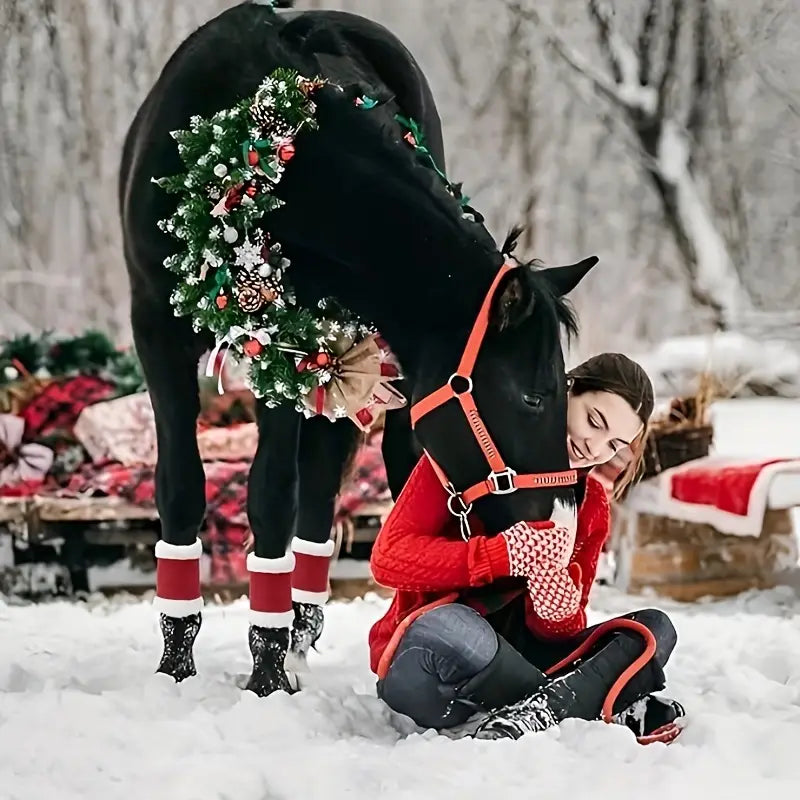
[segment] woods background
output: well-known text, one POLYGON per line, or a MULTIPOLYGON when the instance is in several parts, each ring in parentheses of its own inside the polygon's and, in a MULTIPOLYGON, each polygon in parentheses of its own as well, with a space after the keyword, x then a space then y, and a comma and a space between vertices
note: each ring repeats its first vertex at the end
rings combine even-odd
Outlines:
MULTIPOLYGON (((328 0, 297 3, 297 7, 341 8, 372 17, 396 32, 426 69, 443 117, 450 178, 461 181, 498 239, 515 222, 527 224, 523 252, 554 265, 597 253, 602 264, 574 297, 583 333, 572 358, 602 349, 639 350, 666 337, 721 329, 794 342, 800 320, 800 90, 798 86, 800 6, 795 0, 767 0, 758 3, 709 0, 328 0)), ((117 216, 116 183, 121 143, 134 113, 171 52, 191 30, 234 3, 222 0, 0 0, 0 335, 51 328, 69 334, 97 325, 123 344, 129 341, 127 286, 117 216)))

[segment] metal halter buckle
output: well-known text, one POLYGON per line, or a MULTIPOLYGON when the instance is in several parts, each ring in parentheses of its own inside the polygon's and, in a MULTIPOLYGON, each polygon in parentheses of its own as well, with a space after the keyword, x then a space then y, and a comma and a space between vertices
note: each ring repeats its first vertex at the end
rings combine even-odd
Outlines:
POLYGON ((494 471, 490 472, 487 479, 492 487, 491 494, 502 495, 510 494, 518 490, 514 483, 514 479, 517 475, 516 471, 507 466, 505 469, 499 472, 494 471), (505 485, 501 486, 500 479, 506 480, 505 485))

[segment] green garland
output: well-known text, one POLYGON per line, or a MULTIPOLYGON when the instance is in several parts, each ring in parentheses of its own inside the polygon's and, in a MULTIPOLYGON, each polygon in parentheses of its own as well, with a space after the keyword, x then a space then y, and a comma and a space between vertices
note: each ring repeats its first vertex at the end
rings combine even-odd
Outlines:
POLYGON ((0 388, 14 384, 25 377, 25 373, 42 378, 72 377, 78 375, 96 375, 114 384, 118 395, 125 395, 143 390, 145 385, 139 361, 132 350, 118 350, 104 333, 94 330, 90 330, 79 336, 55 338, 51 332, 44 332, 39 338, 26 334, 7 339, 0 344, 0 388))
POLYGON ((301 411, 304 396, 330 379, 330 371, 317 366, 333 362, 327 356, 363 339, 372 330, 332 300, 319 303, 324 316, 297 305, 288 277, 290 263, 279 244, 256 225, 266 214, 283 204, 272 192, 294 154, 294 138, 302 128, 316 129, 314 91, 325 83, 321 78, 308 79, 289 69, 277 69, 262 83, 256 95, 208 118, 191 117, 189 129, 172 132, 186 170, 154 182, 180 198, 175 214, 158 225, 181 242, 180 250, 166 259, 164 265, 181 278, 171 298, 177 316, 191 316, 193 329, 213 331, 218 342, 209 365, 214 368, 217 354, 224 349, 248 366, 247 386, 271 408, 285 399, 294 400, 301 411))
MULTIPOLYGON (((294 152, 294 138, 302 128, 316 129, 314 92, 328 82, 321 78, 307 79, 291 69, 277 69, 263 81, 255 95, 209 118, 191 117, 189 129, 171 132, 186 170, 176 175, 153 180, 162 188, 180 197, 175 214, 157 224, 181 243, 180 250, 163 261, 165 266, 180 277, 171 299, 177 316, 190 316, 195 331, 211 331, 218 341, 209 361, 209 375, 213 373, 220 351, 247 365, 247 387, 270 408, 287 399, 295 401, 297 410, 310 414, 305 397, 331 379, 336 357, 375 331, 332 298, 324 299, 315 310, 298 307, 287 275, 291 264, 278 243, 256 225, 265 215, 283 205, 273 192, 294 152)), ((403 137, 422 161, 437 173, 469 219, 481 219, 461 193, 461 184, 451 184, 434 160, 415 120, 398 115, 394 119, 407 130, 403 137)), ((369 110, 379 103, 363 94, 355 99, 356 106, 369 110)))

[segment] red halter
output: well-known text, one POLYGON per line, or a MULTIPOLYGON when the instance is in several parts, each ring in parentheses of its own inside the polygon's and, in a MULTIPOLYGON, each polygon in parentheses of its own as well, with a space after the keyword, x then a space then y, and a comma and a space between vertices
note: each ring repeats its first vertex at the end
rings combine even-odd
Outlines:
POLYGON ((479 414, 472 392, 473 388, 472 375, 480 348, 488 328, 492 300, 501 280, 517 264, 506 262, 499 270, 483 302, 468 339, 457 370, 444 385, 413 405, 410 414, 413 429, 422 417, 453 399, 457 398, 473 433, 490 467, 490 471, 486 479, 461 492, 457 491, 442 469, 426 450, 425 452, 438 478, 448 493, 448 508, 453 515, 460 517, 463 538, 469 538, 469 526, 466 518, 472 509, 473 502, 489 494, 503 495, 512 493, 520 489, 548 488, 571 485, 577 483, 577 472, 573 469, 558 472, 521 474, 506 465, 479 414), (458 391, 454 386, 454 380, 465 384, 463 391, 458 391))

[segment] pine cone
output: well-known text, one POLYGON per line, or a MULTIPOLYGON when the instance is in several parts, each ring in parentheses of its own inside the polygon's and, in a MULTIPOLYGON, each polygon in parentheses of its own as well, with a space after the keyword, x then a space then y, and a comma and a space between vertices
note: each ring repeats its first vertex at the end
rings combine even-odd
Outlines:
POLYGON ((289 135, 292 131, 292 127, 283 117, 276 114, 273 106, 264 105, 264 103, 255 101, 250 107, 250 113, 252 117, 259 126, 265 136, 274 137, 284 137, 289 135))
POLYGON ((260 276, 256 270, 249 271, 242 269, 236 274, 236 291, 237 301, 242 310, 251 313, 257 311, 266 304, 273 302, 283 294, 284 289, 281 280, 272 275, 265 278, 260 276))
POLYGON ((245 269, 240 269, 237 273, 235 278, 236 290, 236 299, 241 309, 249 313, 255 312, 262 308, 267 299, 262 296, 262 289, 263 279, 254 271, 248 271, 245 269))

